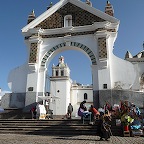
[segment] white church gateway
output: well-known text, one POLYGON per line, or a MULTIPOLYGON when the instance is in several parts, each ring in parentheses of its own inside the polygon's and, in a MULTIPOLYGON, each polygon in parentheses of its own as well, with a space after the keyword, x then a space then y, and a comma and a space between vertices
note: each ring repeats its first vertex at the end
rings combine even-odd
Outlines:
POLYGON ((126 53, 125 60, 119 58, 113 54, 114 43, 117 37, 119 25, 120 21, 114 17, 113 7, 108 0, 106 4, 105 12, 95 9, 90 1, 83 2, 79 0, 61 0, 54 5, 51 4, 43 14, 36 18, 33 10, 29 16, 27 25, 21 29, 22 31, 28 51, 28 58, 25 64, 14 69, 10 73, 8 79, 8 84, 12 92, 11 94, 6 94, 2 99, 4 109, 9 107, 14 108, 23 108, 29 110, 35 102, 39 101, 38 96, 45 96, 46 76, 49 70, 48 65, 55 56, 61 52, 67 50, 76 50, 85 54, 91 60, 92 84, 89 88, 82 89, 81 98, 77 98, 78 86, 70 88, 73 83, 70 78, 69 68, 64 65, 62 72, 60 69, 56 70, 57 67, 53 67, 53 74, 50 79, 50 94, 59 97, 53 104, 54 114, 59 115, 65 114, 68 103, 71 102, 74 106, 74 110, 84 98, 84 94, 88 94, 88 102, 89 104, 93 103, 95 107, 101 106, 107 101, 112 104, 117 103, 121 100, 135 101, 138 106, 142 106, 144 99, 143 91, 144 87, 144 51, 140 52, 136 56, 132 56, 129 51, 126 53))

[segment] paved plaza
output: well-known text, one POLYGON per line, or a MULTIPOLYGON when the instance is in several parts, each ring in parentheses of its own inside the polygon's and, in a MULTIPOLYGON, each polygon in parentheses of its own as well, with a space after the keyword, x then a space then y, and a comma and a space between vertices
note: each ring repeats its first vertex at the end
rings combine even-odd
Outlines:
POLYGON ((0 144, 144 144, 144 137, 125 137, 111 136, 110 140, 108 141, 99 141, 99 137, 97 136, 87 136, 83 135, 75 136, 51 136, 33 135, 28 135, 10 134, 0 134, 0 144))

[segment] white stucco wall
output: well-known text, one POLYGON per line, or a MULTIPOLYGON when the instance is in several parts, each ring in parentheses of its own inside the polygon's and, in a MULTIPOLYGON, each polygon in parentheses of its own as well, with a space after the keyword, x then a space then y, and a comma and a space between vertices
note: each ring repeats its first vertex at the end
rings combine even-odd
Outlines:
POLYGON ((16 92, 21 93, 26 92, 27 77, 28 69, 28 65, 26 64, 23 65, 18 67, 10 71, 8 77, 8 85, 10 89, 12 92, 16 92))
POLYGON ((87 93, 87 98, 89 98, 85 101, 89 102, 93 102, 93 93, 92 89, 88 89, 82 88, 84 89, 79 89, 77 95, 77 103, 82 103, 80 102, 84 101, 84 93, 87 93))
POLYGON ((111 68, 112 85, 112 88, 114 88, 118 86, 122 88, 123 89, 130 89, 134 83, 135 82, 136 74, 136 70, 134 68, 133 64, 127 61, 123 60, 119 58, 114 55, 112 55, 111 68))
POLYGON ((139 90, 140 88, 140 78, 141 76, 144 72, 144 63, 142 62, 138 63, 136 62, 134 63, 133 64, 136 72, 136 76, 134 84, 132 88, 134 90, 139 90))
POLYGON ((37 83, 38 79, 36 78, 38 78, 38 74, 35 72, 32 73, 28 73, 27 76, 27 83, 26 90, 27 92, 29 87, 33 87, 33 92, 37 92, 37 85, 42 85, 37 83))
POLYGON ((73 106, 73 111, 74 109, 73 114, 73 116, 76 116, 77 115, 77 111, 78 107, 77 103, 78 99, 77 101, 78 89, 76 88, 72 88, 71 91, 70 96, 71 94, 71 101, 70 101, 73 106))
POLYGON ((102 90, 103 88, 103 84, 107 84, 107 89, 110 89, 111 87, 111 79, 110 75, 109 68, 106 69, 98 70, 98 74, 99 82, 98 80, 99 84, 99 90, 102 90))
POLYGON ((43 96, 45 93, 44 93, 46 89, 45 90, 46 84, 46 75, 47 69, 45 68, 41 68, 38 72, 37 85, 36 84, 37 88, 36 86, 37 92, 43 92, 43 96))
POLYGON ((93 92, 92 88, 87 88, 73 87, 71 90, 71 99, 72 101, 71 102, 73 106, 74 110, 72 114, 73 116, 77 116, 78 109, 79 107, 81 102, 84 101, 84 93, 87 93, 87 98, 89 98, 85 101, 87 102, 86 105, 88 109, 91 103, 92 105, 93 101, 93 92))
POLYGON ((50 92, 52 96, 55 96, 59 98, 60 99, 52 100, 52 103, 50 103, 51 107, 50 105, 51 110, 52 108, 53 110, 54 115, 65 115, 67 112, 67 107, 70 102, 70 90, 71 84, 69 80, 61 79, 62 80, 55 81, 51 81, 50 92))
POLYGON ((103 70, 100 72, 104 71, 103 73, 103 77, 102 78, 106 79, 106 76, 104 76, 106 74, 109 72, 110 72, 110 74, 108 78, 107 77, 107 81, 109 77, 110 84, 111 83, 110 85, 112 86, 108 87, 109 88, 107 89, 112 88, 112 89, 118 87, 124 89, 130 89, 134 83, 134 82, 136 78, 136 71, 132 63, 129 62, 118 57, 113 54, 114 43, 117 36, 117 34, 111 34, 107 40, 108 59, 108 66, 107 70, 103 70))

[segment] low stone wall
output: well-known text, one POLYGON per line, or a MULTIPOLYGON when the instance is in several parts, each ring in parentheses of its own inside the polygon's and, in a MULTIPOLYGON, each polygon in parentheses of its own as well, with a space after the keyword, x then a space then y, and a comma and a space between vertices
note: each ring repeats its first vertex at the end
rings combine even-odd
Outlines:
POLYGON ((25 95, 27 94, 23 93, 7 93, 2 97, 1 101, 1 105, 4 109, 13 108, 21 108, 25 107, 25 95))
POLYGON ((0 119, 31 119, 32 117, 30 110, 29 112, 23 112, 23 109, 17 109, 13 108, 11 109, 4 109, 4 111, 0 113, 0 119))
MULTIPOLYGON (((116 104, 120 104, 120 101, 127 101, 132 102, 137 106, 141 108, 144 107, 144 93, 140 92, 133 91, 127 90, 101 90, 99 91, 94 91, 93 101, 94 105, 96 108, 103 107, 103 104, 104 106, 106 102, 108 102, 112 105, 116 104)), ((29 97, 31 98, 29 103, 30 103, 29 105, 25 106, 25 97, 26 93, 8 93, 4 96, 2 97, 1 102, 1 106, 5 109, 14 108, 23 109, 23 111, 28 112, 29 112, 31 108, 35 105, 36 105, 35 98, 35 93, 32 93, 29 97)))
POLYGON ((137 106, 141 108, 144 106, 144 93, 140 92, 125 90, 103 90, 99 91, 99 105, 100 107, 104 105, 106 101, 107 102, 108 102, 112 105, 116 104, 120 104, 120 101, 128 101, 133 103, 137 106))

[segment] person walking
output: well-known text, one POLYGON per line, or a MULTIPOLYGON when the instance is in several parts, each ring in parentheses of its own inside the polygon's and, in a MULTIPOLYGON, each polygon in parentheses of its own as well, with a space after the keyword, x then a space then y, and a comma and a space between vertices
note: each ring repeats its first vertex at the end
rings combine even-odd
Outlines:
POLYGON ((31 108, 32 118, 32 119, 36 119, 36 106, 34 106, 31 108))
POLYGON ((47 99, 45 102, 46 114, 48 114, 49 106, 49 101, 47 99))
POLYGON ((111 127, 110 121, 111 123, 111 117, 109 113, 109 111, 106 111, 105 115, 104 113, 101 113, 101 118, 100 116, 98 127, 98 132, 97 130, 99 137, 100 135, 100 140, 103 140, 103 138, 107 141, 110 137, 110 135, 112 135, 110 127, 111 127))
POLYGON ((69 103, 67 113, 69 119, 71 119, 72 111, 73 113, 73 105, 72 107, 71 103, 69 103))

